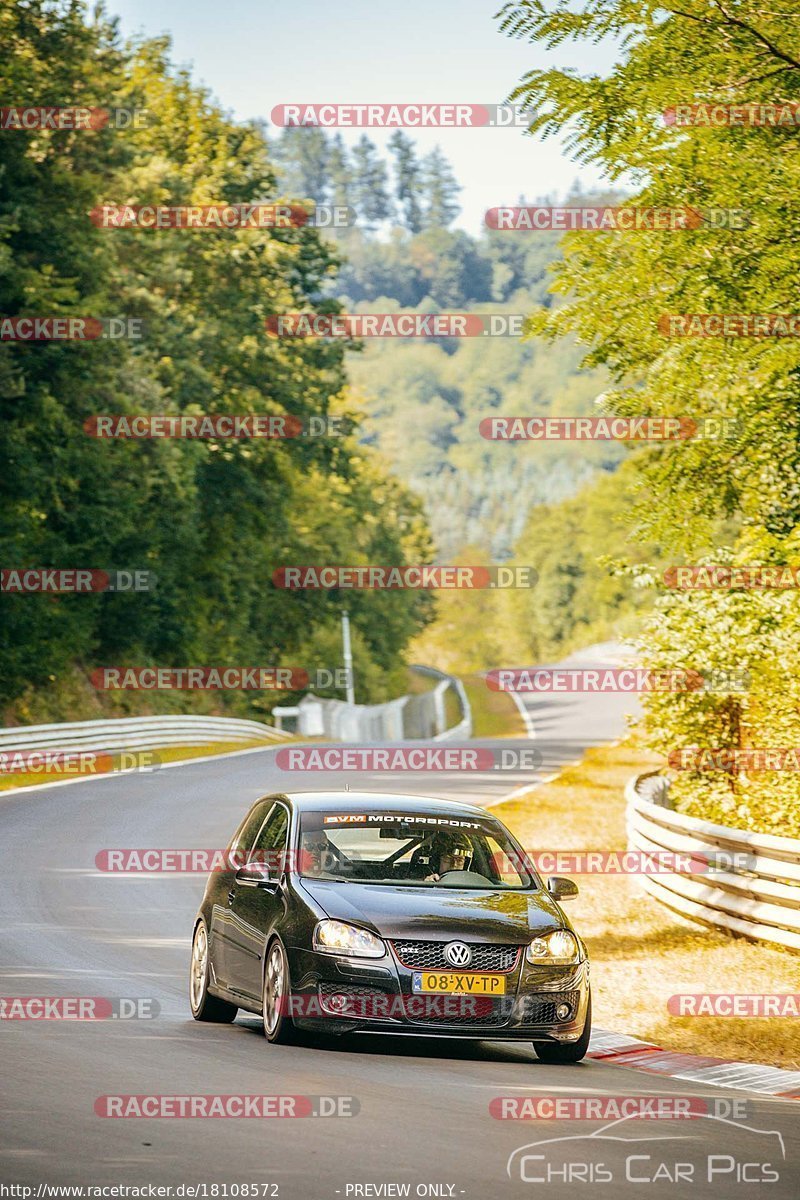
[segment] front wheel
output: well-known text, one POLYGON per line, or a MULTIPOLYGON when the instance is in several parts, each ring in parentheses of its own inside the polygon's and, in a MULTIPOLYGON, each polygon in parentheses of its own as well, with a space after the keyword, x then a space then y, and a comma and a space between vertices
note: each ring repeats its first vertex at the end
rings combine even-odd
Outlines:
POLYGON ((262 1009, 264 1032, 269 1042, 277 1044, 288 1044, 297 1040, 297 1033, 290 1015, 291 993, 291 983, 288 962, 285 950, 280 940, 275 939, 268 948, 265 965, 262 998, 262 1009))
POLYGON ((588 1000, 586 1018, 583 1030, 578 1040, 573 1043, 534 1043, 534 1049, 538 1058, 544 1063, 562 1064, 575 1063, 583 1059, 588 1051, 591 1034, 592 1012, 590 995, 588 1000))
POLYGON ((238 1010, 236 1006, 210 994, 208 990, 209 968, 209 940, 205 922, 202 918, 197 924, 193 940, 190 973, 190 1006, 194 1020, 219 1023, 230 1023, 235 1019, 238 1010))

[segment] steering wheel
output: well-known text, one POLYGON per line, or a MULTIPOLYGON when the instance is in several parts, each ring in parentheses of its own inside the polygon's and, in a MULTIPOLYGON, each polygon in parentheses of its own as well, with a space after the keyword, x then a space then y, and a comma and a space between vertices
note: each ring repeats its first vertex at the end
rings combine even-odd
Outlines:
POLYGON ((455 884, 461 882, 468 885, 485 884, 492 887, 492 881, 486 877, 476 872, 460 870, 450 870, 442 874, 439 878, 438 883, 455 884))

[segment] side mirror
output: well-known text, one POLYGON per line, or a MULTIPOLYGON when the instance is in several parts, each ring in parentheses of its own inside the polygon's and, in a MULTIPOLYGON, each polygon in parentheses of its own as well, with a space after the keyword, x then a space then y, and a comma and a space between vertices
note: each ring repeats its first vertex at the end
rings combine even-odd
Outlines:
POLYGON ((558 901, 562 901, 576 897, 579 893, 578 887, 573 880, 565 877, 555 876, 550 876, 547 880, 547 890, 552 897, 558 901))
POLYGON ((271 873, 269 867, 263 863, 253 862, 237 870, 235 876, 235 883, 245 887, 270 887, 276 883, 276 879, 271 873))

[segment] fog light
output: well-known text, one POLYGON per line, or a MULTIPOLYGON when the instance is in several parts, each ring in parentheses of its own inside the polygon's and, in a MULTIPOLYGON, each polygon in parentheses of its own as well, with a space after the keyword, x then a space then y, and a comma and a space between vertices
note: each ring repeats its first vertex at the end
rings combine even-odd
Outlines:
POLYGON ((556 1011, 556 1015, 559 1020, 566 1020, 572 1013, 571 1005, 564 1003, 557 1005, 556 1011))

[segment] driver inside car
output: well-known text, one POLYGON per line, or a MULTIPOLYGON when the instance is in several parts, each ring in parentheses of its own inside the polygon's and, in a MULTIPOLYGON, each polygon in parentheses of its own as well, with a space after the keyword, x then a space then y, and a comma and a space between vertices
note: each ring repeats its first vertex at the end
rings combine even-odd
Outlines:
POLYGON ((301 872, 310 876, 320 876, 331 871, 336 866, 338 861, 334 846, 324 831, 310 831, 303 834, 300 851, 301 872))
POLYGON ((432 836, 430 844, 430 860, 431 873, 425 876, 425 882, 439 881, 447 872, 460 871, 469 871, 472 865, 473 851, 470 841, 466 835, 460 832, 439 831, 432 836))

